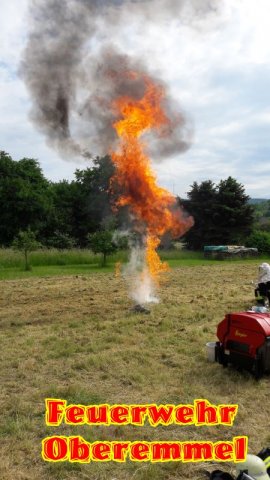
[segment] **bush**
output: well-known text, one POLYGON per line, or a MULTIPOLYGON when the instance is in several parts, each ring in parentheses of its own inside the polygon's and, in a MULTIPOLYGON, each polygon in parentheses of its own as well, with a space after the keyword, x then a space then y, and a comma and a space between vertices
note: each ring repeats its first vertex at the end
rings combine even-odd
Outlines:
POLYGON ((92 250, 95 254, 100 253, 102 254, 102 258, 101 265, 105 267, 106 263, 107 256, 112 254, 116 252, 117 251, 117 247, 113 240, 113 233, 110 231, 106 230, 104 231, 98 231, 92 234, 88 234, 88 241, 92 250))
POLYGON ((245 243, 247 247, 254 247, 258 249, 259 253, 261 253, 270 254, 270 233, 261 231, 254 231, 247 239, 245 243))
POLYGON ((23 231, 19 231, 18 235, 14 238, 12 246, 13 246, 14 250, 20 251, 23 252, 24 256, 25 263, 24 267, 25 271, 29 271, 31 270, 31 266, 29 262, 29 253, 39 248, 41 245, 38 241, 37 243, 36 237, 34 231, 33 233, 29 227, 27 230, 23 231))

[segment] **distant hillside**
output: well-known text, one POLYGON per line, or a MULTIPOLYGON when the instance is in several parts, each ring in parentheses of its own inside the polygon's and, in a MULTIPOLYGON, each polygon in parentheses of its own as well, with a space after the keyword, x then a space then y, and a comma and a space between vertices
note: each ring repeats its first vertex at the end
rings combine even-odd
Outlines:
POLYGON ((254 210, 255 216, 255 228, 258 230, 262 230, 268 232, 270 232, 270 200, 264 199, 251 199, 250 203, 252 204, 254 210))
POLYGON ((265 199, 264 197, 264 199, 256 198, 251 198, 248 203, 254 205, 262 203, 269 201, 269 199, 265 199))

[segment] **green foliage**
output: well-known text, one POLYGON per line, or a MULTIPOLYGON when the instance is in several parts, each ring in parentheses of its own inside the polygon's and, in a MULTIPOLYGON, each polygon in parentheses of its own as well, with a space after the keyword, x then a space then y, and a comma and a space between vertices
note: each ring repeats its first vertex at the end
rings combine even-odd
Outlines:
POLYGON ((76 221, 78 198, 79 196, 78 187, 75 182, 69 182, 64 180, 59 182, 50 184, 49 194, 51 195, 53 207, 52 207, 49 218, 47 216, 46 228, 40 232, 42 243, 47 246, 54 246, 58 248, 58 243, 63 244, 63 247, 60 246, 59 248, 65 248, 64 243, 69 243, 64 241, 64 237, 69 238, 76 238, 77 234, 76 221), (61 236, 63 236, 63 241, 59 241, 61 236))
POLYGON ((218 239, 219 243, 225 240, 225 244, 234 243, 242 243, 251 232, 254 219, 254 214, 253 207, 248 203, 249 197, 245 194, 245 190, 243 186, 230 176, 228 179, 220 182, 218 186, 218 196, 216 220, 218 231, 218 239))
POLYGON ((254 205, 253 204, 255 215, 255 228, 256 230, 260 230, 268 232, 270 232, 270 200, 260 200, 262 201, 258 202, 254 205))
POLYGON ((103 231, 99 231, 92 234, 88 235, 89 244, 92 250, 95 254, 101 253, 103 255, 101 264, 104 266, 106 265, 106 260, 108 255, 112 254, 117 251, 117 247, 113 239, 113 234, 111 231, 105 230, 103 231))
POLYGON ((110 179, 114 172, 114 168, 109 156, 94 159, 93 166, 83 170, 76 170, 75 175, 75 180, 71 182, 65 180, 54 183, 49 182, 44 176, 37 160, 25 158, 19 161, 15 161, 6 153, 2 151, 0 155, 0 200, 1 204, 0 219, 0 246, 10 246, 14 238, 20 230, 25 230, 29 227, 37 233, 37 237, 45 246, 61 248, 70 248, 75 244, 84 248, 87 244, 87 233, 92 233, 100 229, 104 218, 112 218, 111 206, 110 179))
POLYGON ((217 186, 211 181, 204 181, 199 185, 195 182, 188 193, 188 200, 183 202, 184 207, 194 216, 195 225, 187 234, 185 238, 190 249, 201 249, 204 245, 233 244, 241 243, 251 232, 254 219, 253 212, 253 208, 248 202, 249 198, 245 193, 244 187, 231 177, 221 181, 217 186))
POLYGON ((217 189, 213 182, 209 180, 201 183, 200 185, 196 182, 194 182, 188 194, 188 201, 182 201, 181 203, 184 207, 194 218, 195 224, 185 237, 189 248, 192 249, 200 249, 203 244, 212 243, 212 239, 215 234, 215 224, 213 220, 213 210, 214 210, 217 198, 217 189))
MULTIPOLYGON (((53 183, 46 179, 36 159, 25 158, 15 162, 8 154, 2 151, 0 155, 0 246, 9 247, 20 231, 25 231, 29 228, 36 232, 37 238, 43 245, 50 248, 67 249, 77 246, 83 250, 88 244, 87 235, 99 231, 114 231, 120 226, 127 225, 128 207, 113 213, 111 207, 118 192, 118 186, 113 184, 113 195, 111 182, 114 172, 114 167, 109 156, 95 158, 92 166, 82 170, 76 170, 74 180, 70 182, 65 180, 53 183)), ((244 239, 251 234, 253 219, 253 206, 249 206, 248 199, 243 187, 232 176, 216 185, 210 180, 200 183, 194 182, 188 195, 188 200, 180 203, 195 217, 195 225, 185 237, 189 249, 200 249, 204 244, 244 243, 244 239)), ((256 205, 256 230, 270 231, 270 200, 256 205)), ((113 237, 119 249, 128 249, 128 237, 113 237)), ((167 247, 165 236, 161 245, 167 247)), ((105 256, 109 254, 99 251, 105 256)))
POLYGON ((76 179, 75 182, 77 190, 75 217, 75 221, 76 235, 73 235, 77 238, 79 246, 84 247, 87 245, 87 235, 96 231, 101 228, 103 219, 112 216, 111 207, 110 180, 114 172, 114 167, 109 156, 101 157, 97 157, 94 161, 93 167, 82 170, 76 170, 75 175, 76 179))
POLYGON ((33 230, 38 231, 42 230, 45 226, 52 207, 52 200, 49 191, 49 183, 45 178, 37 161, 33 159, 25 158, 19 161, 13 161, 11 157, 6 153, 2 151, 0 153, 0 201, 1 205, 0 216, 0 245, 6 246, 10 245, 14 237, 21 230, 26 230, 30 225, 33 230))
POLYGON ((53 237, 51 237, 48 241, 49 246, 60 250, 71 249, 75 247, 76 243, 75 239, 71 237, 68 233, 64 233, 58 230, 56 230, 53 237))
POLYGON ((261 231, 255 231, 247 238, 246 242, 246 246, 258 248, 259 253, 270 254, 270 233, 261 231))
POLYGON ((253 205, 255 211, 256 217, 270 217, 270 200, 262 200, 258 201, 254 204, 253 205))
POLYGON ((13 241, 12 245, 15 250, 22 251, 24 254, 25 264, 24 266, 26 271, 31 269, 31 266, 29 262, 29 253, 39 248, 42 245, 38 242, 37 242, 35 234, 29 228, 25 231, 20 231, 13 241))

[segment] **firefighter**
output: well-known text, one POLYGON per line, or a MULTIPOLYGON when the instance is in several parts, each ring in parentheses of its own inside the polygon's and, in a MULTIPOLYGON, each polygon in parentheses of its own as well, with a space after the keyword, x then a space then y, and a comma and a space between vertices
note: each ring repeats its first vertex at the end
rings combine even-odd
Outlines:
POLYGON ((268 263, 264 262, 259 267, 259 273, 257 282, 257 286, 255 289, 255 297, 261 296, 264 301, 264 305, 267 300, 268 306, 270 305, 270 266, 268 263))

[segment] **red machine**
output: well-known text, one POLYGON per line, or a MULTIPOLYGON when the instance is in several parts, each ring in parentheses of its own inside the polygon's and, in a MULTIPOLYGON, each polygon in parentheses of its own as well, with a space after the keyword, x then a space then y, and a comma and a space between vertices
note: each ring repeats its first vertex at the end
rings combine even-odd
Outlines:
POLYGON ((227 314, 223 320, 219 324, 217 328, 217 336, 219 340, 216 344, 216 360, 225 367, 230 363, 232 364, 252 371, 257 379, 261 377, 263 373, 270 372, 270 313, 243 312, 227 314))

